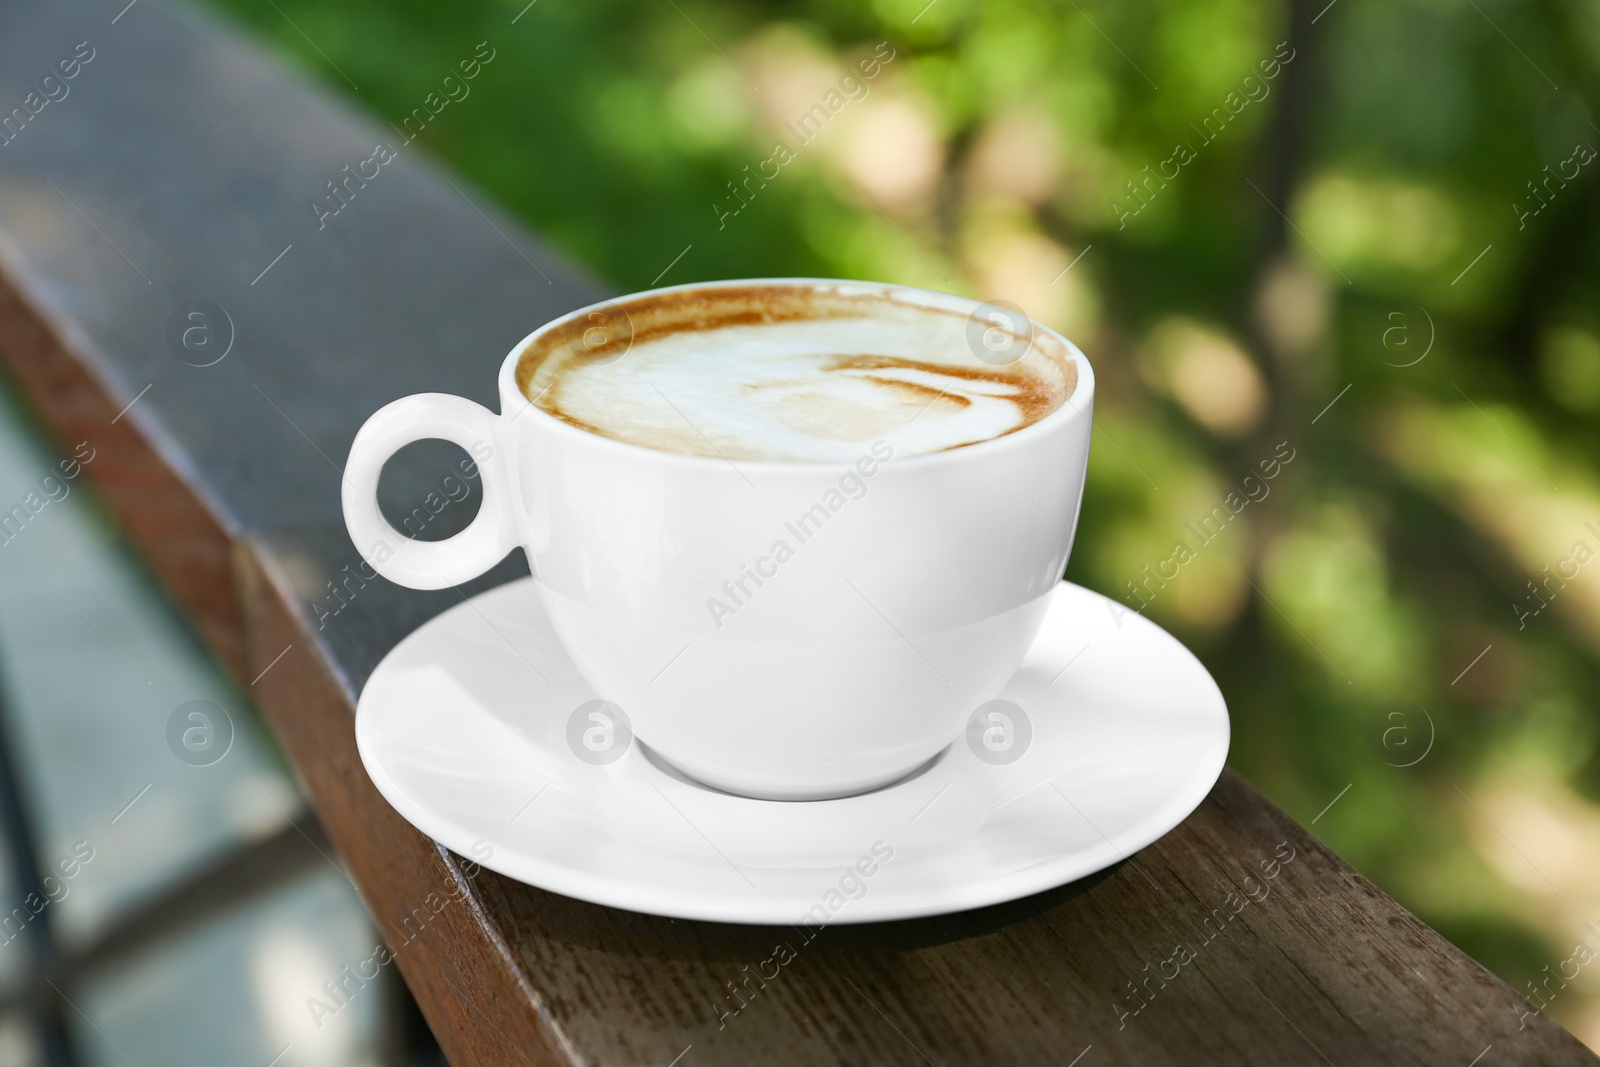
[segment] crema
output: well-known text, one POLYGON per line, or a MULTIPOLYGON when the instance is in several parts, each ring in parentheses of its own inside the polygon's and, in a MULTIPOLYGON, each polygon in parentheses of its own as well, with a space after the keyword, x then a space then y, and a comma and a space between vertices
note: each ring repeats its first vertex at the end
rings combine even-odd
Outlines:
POLYGON ((576 317, 530 344, 518 360, 517 383, 529 400, 550 415, 595 434, 660 451, 747 461, 850 462, 881 439, 901 458, 986 442, 1023 429, 1060 408, 1074 392, 1078 370, 1070 354, 1046 330, 1015 333, 1005 319, 975 320, 966 305, 948 298, 919 302, 905 291, 846 284, 705 287, 648 294, 576 317))

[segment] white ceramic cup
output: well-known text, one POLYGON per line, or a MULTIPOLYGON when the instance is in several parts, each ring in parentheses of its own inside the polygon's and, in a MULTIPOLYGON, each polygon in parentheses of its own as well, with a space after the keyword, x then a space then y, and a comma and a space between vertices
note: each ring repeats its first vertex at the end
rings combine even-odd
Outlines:
MULTIPOLYGON (((579 319, 607 320, 655 290, 577 310, 535 331, 511 350, 499 373, 501 414, 447 393, 408 395, 375 412, 354 439, 345 473, 342 504, 350 536, 371 566, 390 580, 415 588, 438 589, 474 578, 521 545, 556 633, 589 684, 626 712, 636 737, 688 776, 730 792, 772 799, 823 799, 874 789, 909 774, 959 738, 973 710, 996 695, 1027 652, 1069 556, 1079 512, 1090 440, 1095 378, 1083 353, 1057 333, 1029 322, 1030 340, 1077 364, 1077 386, 1066 403, 1034 424, 1002 437, 937 453, 885 458, 881 441, 854 463, 738 461, 665 452, 614 440, 565 423, 533 405, 516 384, 518 357, 546 332, 579 319), (397 449, 425 437, 453 441, 479 459, 482 507, 467 529, 441 542, 412 541, 392 528, 375 503, 379 471, 397 449)), ((748 285, 823 286, 884 295, 970 316, 981 336, 993 306, 920 289, 810 279, 705 283, 671 288, 701 292, 748 285)))

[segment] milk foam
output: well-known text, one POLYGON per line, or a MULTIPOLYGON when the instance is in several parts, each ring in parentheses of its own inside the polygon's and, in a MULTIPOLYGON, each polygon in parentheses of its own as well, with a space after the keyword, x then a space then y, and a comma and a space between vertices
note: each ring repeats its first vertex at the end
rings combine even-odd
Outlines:
POLYGON ((714 301, 695 318, 651 327, 647 309, 631 313, 637 334, 623 356, 597 359, 577 345, 558 346, 543 355, 522 382, 526 394, 546 412, 597 434, 659 450, 737 460, 852 462, 876 441, 887 441, 897 458, 935 452, 997 438, 1038 420, 1061 405, 1075 386, 1075 368, 1065 353, 1048 354, 1038 342, 1019 361, 999 368, 977 358, 969 344, 966 315, 874 297, 820 305, 816 317, 729 316, 730 324, 717 324, 716 289, 706 291, 714 301))

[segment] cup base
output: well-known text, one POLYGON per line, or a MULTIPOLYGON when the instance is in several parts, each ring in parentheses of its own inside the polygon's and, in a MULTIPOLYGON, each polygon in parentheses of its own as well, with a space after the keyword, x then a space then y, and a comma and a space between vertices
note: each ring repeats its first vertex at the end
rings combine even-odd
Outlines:
POLYGON ((690 785, 741 798, 783 802, 810 802, 842 799, 868 794, 899 785, 921 776, 937 765, 949 751, 949 746, 908 769, 898 771, 886 777, 822 789, 794 788, 773 788, 748 780, 732 780, 716 775, 709 776, 692 772, 664 756, 641 739, 636 738, 635 742, 646 759, 665 774, 690 785))

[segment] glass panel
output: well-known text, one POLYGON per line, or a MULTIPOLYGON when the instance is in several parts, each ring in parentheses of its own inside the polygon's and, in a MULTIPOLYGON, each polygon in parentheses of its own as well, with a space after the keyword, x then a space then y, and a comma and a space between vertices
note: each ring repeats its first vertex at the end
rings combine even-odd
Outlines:
POLYGON ((69 1017, 83 1063, 100 1067, 127 1067, 127 1063, 188 1067, 246 1064, 280 1067, 376 1067, 374 1044, 381 1013, 381 982, 395 976, 385 973, 361 986, 349 977, 374 953, 376 943, 359 900, 341 874, 327 867, 263 902, 196 929, 173 942, 83 984, 73 1001, 84 1014, 69 1017), (335 999, 324 984, 343 980, 347 991, 335 999))
MULTIPOLYGON (((29 948, 23 936, 47 919, 68 951, 104 934, 131 909, 239 845, 278 832, 305 806, 242 690, 223 674, 108 520, 80 472, 89 449, 52 450, 22 408, 10 382, 0 378, 0 705, 50 900, 27 899, 0 848, 0 984, 13 989, 28 978, 29 948)), ((361 1067, 374 1063, 392 972, 370 980, 354 979, 379 943, 356 891, 330 861, 268 896, 258 898, 81 979, 66 991, 72 1007, 64 1014, 83 1063, 254 1064, 281 1067, 361 1067)), ((39 1063, 35 1039, 24 1020, 0 1016, 0 1067, 39 1063)))
POLYGON ((0 663, 11 735, 43 865, 62 876, 52 918, 65 942, 81 942, 134 902, 238 841, 272 832, 301 808, 300 801, 237 688, 223 676, 106 520, 81 476, 69 480, 74 456, 47 451, 21 417, 13 394, 0 394, 0 513, 18 503, 30 518, 0 529, 0 663), (182 717, 192 748, 168 744, 168 721, 186 704, 182 717), (213 719, 215 749, 204 752, 204 722, 186 717, 197 712, 213 719), (217 758, 230 722, 233 740, 217 758))
POLYGON ((42 1061, 39 1048, 30 1029, 22 1018, 16 1015, 0 1016, 0 1067, 40 1067, 42 1061))

